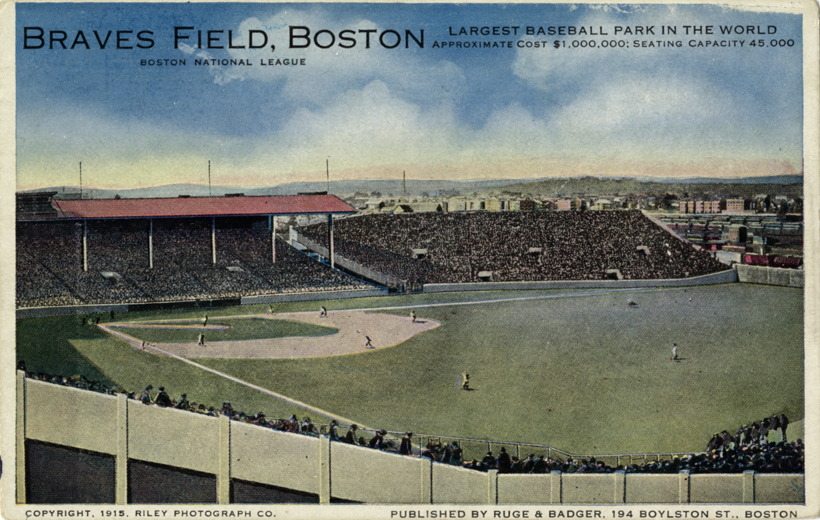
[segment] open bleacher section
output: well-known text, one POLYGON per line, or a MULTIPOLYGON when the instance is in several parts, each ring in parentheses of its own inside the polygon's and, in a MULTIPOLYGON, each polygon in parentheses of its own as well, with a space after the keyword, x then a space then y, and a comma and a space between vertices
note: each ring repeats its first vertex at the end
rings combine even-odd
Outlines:
POLYGON ((274 263, 271 248, 271 235, 265 217, 217 218, 215 231, 216 263, 213 258, 210 218, 155 219, 150 230, 147 219, 88 220, 86 234, 87 270, 83 269, 83 224, 79 221, 56 221, 17 223, 17 278, 16 299, 18 308, 91 304, 155 302, 235 298, 247 296, 313 292, 368 290, 372 286, 319 263, 277 239, 274 263))
MULTIPOLYGON (((728 267, 706 253, 679 239, 653 222, 639 211, 588 211, 581 212, 476 212, 429 213, 357 216, 336 220, 333 229, 336 254, 380 273, 412 283, 458 283, 488 281, 528 281, 624 279, 643 280, 687 278, 725 271, 728 267)), ((329 244, 327 224, 321 223, 298 228, 304 236, 324 247, 329 244)))

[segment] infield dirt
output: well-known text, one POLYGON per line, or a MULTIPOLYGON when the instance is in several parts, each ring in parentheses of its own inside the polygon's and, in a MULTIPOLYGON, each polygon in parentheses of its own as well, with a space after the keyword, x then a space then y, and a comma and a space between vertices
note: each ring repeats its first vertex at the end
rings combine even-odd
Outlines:
MULTIPOLYGON (((332 356, 358 353, 395 346, 421 333, 440 326, 440 322, 428 319, 413 321, 408 317, 372 312, 339 310, 330 311, 323 317, 316 312, 299 312, 251 316, 258 318, 296 321, 335 328, 339 332, 321 336, 270 338, 248 340, 207 342, 201 346, 194 342, 156 344, 161 350, 184 358, 228 358, 251 359, 300 358, 332 356)), ((116 330, 119 326, 134 327, 132 323, 111 323, 98 326, 105 331, 127 341, 135 348, 142 348, 142 340, 116 330)), ((168 328, 167 324, 153 324, 142 322, 140 328, 157 327, 168 328)), ((146 345, 147 351, 163 355, 150 345, 146 345)), ((192 327, 188 323, 178 327, 192 327)))

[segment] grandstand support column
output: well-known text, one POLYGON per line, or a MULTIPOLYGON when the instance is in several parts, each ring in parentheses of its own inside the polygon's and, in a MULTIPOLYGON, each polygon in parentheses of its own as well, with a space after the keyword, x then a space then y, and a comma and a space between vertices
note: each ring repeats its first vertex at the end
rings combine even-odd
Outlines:
POLYGON ((742 503, 747 504, 751 503, 755 503, 755 470, 744 470, 742 476, 743 480, 742 503))
POLYGON ((87 259, 87 221, 85 218, 83 221, 83 235, 82 239, 83 259, 83 272, 87 272, 88 268, 87 259))
POLYGON ((335 268, 334 240, 333 223, 333 218, 332 214, 327 214, 328 226, 328 232, 329 254, 330 268, 335 268))
POLYGON ((121 393, 117 395, 117 435, 115 477, 115 503, 118 505, 126 505, 128 493, 128 402, 126 394, 121 393))
POLYGON ((271 242, 271 255, 272 263, 275 264, 276 262, 275 233, 276 227, 276 216, 270 215, 271 242))
POLYGON ((26 504, 26 475, 25 444, 26 412, 25 405, 26 375, 24 371, 18 369, 16 379, 16 451, 15 455, 16 491, 16 504, 26 504))
POLYGON ((684 504, 685 503, 690 503, 690 474, 689 470, 683 470, 679 472, 679 498, 678 503, 684 504))
POLYGON ((562 494, 562 473, 556 470, 550 471, 550 504, 559 504, 563 503, 562 494))
POLYGON ((231 431, 230 419, 223 415, 219 417, 218 434, 218 473, 217 477, 218 495, 218 504, 222 505, 226 505, 230 503, 231 473, 230 447, 231 443, 231 431))
POLYGON ((149 269, 153 269, 153 219, 149 219, 149 223, 148 246, 149 269))
POLYGON ((487 471, 487 504, 494 505, 498 503, 498 473, 497 469, 492 469, 487 471))
POLYGON ((216 258, 216 248, 215 225, 215 216, 212 216, 211 242, 212 248, 212 263, 215 265, 217 261, 216 258))
POLYGON ((329 505, 331 496, 331 468, 330 464, 331 454, 331 445, 329 437, 320 437, 318 444, 319 454, 319 473, 318 492, 320 505, 329 505))
POLYGON ((421 457, 419 461, 421 465, 420 484, 420 503, 425 504, 432 504, 432 460, 426 457, 421 457))

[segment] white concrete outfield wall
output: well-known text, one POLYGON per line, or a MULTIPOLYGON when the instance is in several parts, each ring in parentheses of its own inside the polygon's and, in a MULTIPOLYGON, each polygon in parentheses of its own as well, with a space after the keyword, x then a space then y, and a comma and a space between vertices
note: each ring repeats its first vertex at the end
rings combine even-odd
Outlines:
POLYGON ((494 503, 495 482, 496 472, 484 473, 453 466, 440 464, 432 464, 432 502, 436 504, 483 504, 494 503))
POLYGON ((319 494, 320 472, 320 449, 316 439, 262 428, 253 425, 236 422, 231 422, 231 474, 232 478, 290 489, 315 494, 319 494))
POLYGON ((760 504, 776 504, 799 503, 805 502, 803 475, 787 474, 757 474, 754 480, 754 502, 760 504))
POLYGON ((117 454, 117 423, 115 419, 117 414, 117 403, 115 397, 67 387, 58 387, 52 384, 28 380, 25 386, 25 410, 37 410, 37 413, 26 413, 25 430, 26 438, 39 441, 64 445, 111 455, 117 454), (62 391, 54 392, 57 387, 62 391))
POLYGON ((408 457, 334 442, 330 443, 331 477, 331 496, 349 501, 368 503, 415 504, 422 503, 430 503, 430 473, 431 460, 408 457))
POLYGON ((625 475, 621 470, 610 474, 570 474, 562 476, 562 502, 576 504, 623 504, 625 499, 624 489, 625 475))
POLYGON ((511 505, 519 504, 524 505, 551 504, 561 504, 561 488, 562 480, 560 471, 547 474, 502 474, 498 476, 498 504, 511 505))
POLYGON ((425 284, 423 288, 424 293, 476 291, 515 290, 579 289, 605 288, 612 289, 644 288, 661 287, 683 287, 731 283, 738 282, 737 273, 730 268, 725 271, 696 277, 677 279, 635 280, 604 280, 572 281, 544 281, 522 282, 486 282, 447 284, 425 284))
POLYGON ((625 501, 632 504, 651 503, 688 503, 689 480, 690 476, 687 472, 669 475, 639 474, 628 474, 626 478, 625 491, 625 501))
POLYGON ((217 421, 210 417, 174 409, 146 405, 137 400, 127 400, 128 457, 134 459, 207 473, 214 474, 218 473, 218 450, 219 434, 217 421))
POLYGON ((231 503, 231 479, 317 495, 321 504, 329 504, 331 499, 374 504, 612 504, 744 503, 797 504, 805 502, 803 474, 755 474, 752 470, 739 474, 623 474, 563 474, 559 472, 534 475, 498 474, 495 470, 485 473, 356 446, 330 442, 327 438, 289 434, 217 417, 141 404, 122 395, 113 396, 27 379, 24 372, 17 371, 16 460, 17 503, 26 504, 26 439, 115 456, 116 504, 127 504, 129 460, 137 460, 215 475, 219 504, 231 503))
POLYGON ((735 264, 734 268, 737 272, 739 281, 745 283, 749 283, 803 288, 805 283, 805 272, 801 269, 796 269, 780 268, 742 264, 735 264))
POLYGON ((743 489, 753 484, 753 478, 749 483, 745 472, 740 474, 702 474, 692 475, 690 485, 690 503, 719 503, 723 502, 738 503, 746 503, 751 502, 750 497, 753 493, 753 488, 743 489))

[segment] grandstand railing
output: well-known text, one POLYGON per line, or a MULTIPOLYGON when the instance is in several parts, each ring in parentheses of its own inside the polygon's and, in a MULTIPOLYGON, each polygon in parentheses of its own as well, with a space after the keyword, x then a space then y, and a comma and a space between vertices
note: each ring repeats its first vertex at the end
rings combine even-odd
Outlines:
MULTIPOLYGON (((564 461, 571 459, 576 461, 594 459, 613 467, 632 464, 638 462, 646 463, 652 461, 656 462, 705 454, 705 452, 690 451, 686 452, 610 454, 573 454, 548 445, 510 441, 505 441, 436 435, 414 432, 413 439, 414 448, 419 452, 423 451, 429 444, 440 445, 456 442, 464 453, 463 459, 467 461, 474 459, 479 460, 489 451, 497 455, 500 448, 505 447, 510 455, 520 459, 530 453, 543 456, 548 459, 564 461)), ((388 436, 395 438, 401 438, 406 432, 386 430, 388 436)), ((369 428, 360 427, 358 432, 365 432, 374 436, 377 430, 369 428)), ((326 432, 329 426, 325 424, 317 424, 320 432, 326 432)), ((342 429, 349 427, 341 424, 342 429)))
MULTIPOLYGON (((130 496, 139 495, 139 486, 157 485, 128 475, 153 464, 163 467, 164 479, 173 474, 200 475, 198 486, 211 487, 209 502, 174 497, 174 503, 233 503, 237 487, 259 485, 285 490, 278 502, 311 501, 315 503, 350 502, 381 504, 635 504, 639 503, 786 504, 806 503, 803 474, 760 474, 753 471, 731 474, 710 473, 640 474, 620 471, 604 474, 500 474, 493 469, 485 473, 433 462, 426 457, 410 457, 334 442, 323 436, 295 435, 220 417, 212 417, 173 409, 145 405, 122 394, 114 396, 27 379, 24 372, 18 370, 16 382, 16 503, 25 505, 30 497, 43 496, 43 488, 64 486, 69 479, 72 493, 83 492, 82 486, 111 489, 109 500, 102 503, 128 504, 130 496), (109 467, 93 480, 52 478, 53 467, 35 474, 26 457, 54 445, 77 452, 77 457, 107 457, 109 467)), ((176 492, 186 493, 185 485, 176 492)))

